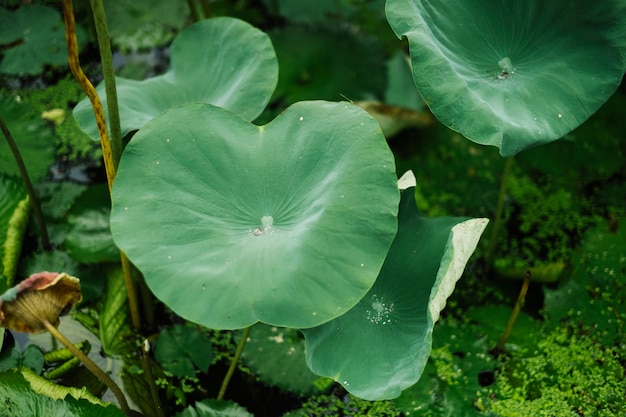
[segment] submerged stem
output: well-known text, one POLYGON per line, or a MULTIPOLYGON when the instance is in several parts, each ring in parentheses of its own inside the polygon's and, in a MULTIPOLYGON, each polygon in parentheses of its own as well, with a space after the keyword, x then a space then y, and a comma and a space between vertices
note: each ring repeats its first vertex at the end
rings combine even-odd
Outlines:
POLYGON ((226 390, 239 361, 240 358, 247 341, 252 325, 243 330, 243 333, 230 366, 225 376, 221 387, 216 400, 223 400, 226 390))
POLYGON ((99 379, 112 391, 119 403, 122 410, 127 416, 132 417, 141 416, 141 414, 131 409, 130 408, 122 391, 118 385, 97 365, 93 361, 74 345, 54 326, 46 320, 42 320, 42 323, 47 330, 61 343, 71 352, 99 379))
POLYGON ((0 116, 0 127, 12 151, 22 178, 25 187, 31 202, 40 232, 42 241, 43 248, 47 251, 51 249, 51 247, 43 214, 41 207, 22 157, 18 147, 7 126, 0 116))

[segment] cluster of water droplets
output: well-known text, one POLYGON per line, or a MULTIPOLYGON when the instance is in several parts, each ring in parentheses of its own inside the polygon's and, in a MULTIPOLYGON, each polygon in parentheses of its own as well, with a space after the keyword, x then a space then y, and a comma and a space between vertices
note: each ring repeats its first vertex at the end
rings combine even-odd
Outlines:
POLYGON ((254 228, 248 228, 248 234, 256 237, 271 234, 276 230, 272 227, 273 223, 273 216, 263 216, 261 219, 261 226, 254 228))
POLYGON ((392 319, 391 315, 394 310, 394 303, 385 302, 384 298, 377 295, 372 295, 371 308, 366 309, 366 319, 374 324, 380 324, 384 325, 392 323, 392 319))

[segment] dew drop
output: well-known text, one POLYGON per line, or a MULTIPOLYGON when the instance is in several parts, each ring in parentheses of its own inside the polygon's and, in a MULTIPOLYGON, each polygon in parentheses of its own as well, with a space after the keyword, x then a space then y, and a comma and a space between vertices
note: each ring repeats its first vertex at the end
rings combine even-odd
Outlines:
POLYGON ((300 116, 299 120, 302 121, 303 121, 303 116, 300 116))
POLYGON ((562 118, 562 114, 559 113, 558 116, 558 118, 562 118))
POLYGON ((156 161, 156 165, 159 165, 161 163, 158 161, 156 161))
POLYGON ((170 142, 170 141, 169 137, 167 140, 166 138, 166 142, 170 142))

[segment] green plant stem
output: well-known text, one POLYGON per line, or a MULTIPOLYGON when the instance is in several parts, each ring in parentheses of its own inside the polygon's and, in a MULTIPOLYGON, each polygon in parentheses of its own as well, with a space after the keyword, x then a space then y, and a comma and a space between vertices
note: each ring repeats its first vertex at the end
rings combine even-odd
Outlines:
POLYGON ((519 294, 516 303, 507 323, 505 330, 501 338, 496 346, 494 350, 497 352, 503 351, 505 343, 506 343, 509 337, 515 322, 524 303, 531 277, 531 272, 527 271, 519 294))
POLYGON ((486 274, 489 273, 493 265, 493 258, 497 242, 497 238, 502 225, 503 218, 504 204, 508 179, 512 168, 514 159, 511 157, 506 160, 501 179, 498 199, 496 208, 495 215, 488 246, 485 256, 486 274))
POLYGON ((209 1, 210 0, 202 0, 201 4, 202 4, 203 11, 205 18, 210 18, 211 16, 209 1))
POLYGON ((148 340, 149 339, 145 339, 142 344, 141 348, 145 374, 147 379, 147 382, 150 388, 150 392, 152 400, 154 404, 155 409, 157 413, 157 417, 165 417, 165 415, 158 393, 157 389, 154 383, 154 377, 152 371, 152 367, 148 353, 150 348, 150 344, 148 340))
POLYGON ((51 247, 43 214, 41 207, 22 157, 18 147, 7 126, 2 118, 0 118, 0 127, 14 156, 25 187, 30 199, 39 228, 43 247, 46 251, 50 251, 51 247))
POLYGON ((113 62, 109 36, 107 27, 106 16, 102 0, 92 0, 91 2, 98 42, 106 92, 111 146, 115 168, 117 169, 122 152, 122 137, 115 78, 113 62))
POLYGON ((122 391, 120 388, 109 376, 81 351, 77 348, 54 326, 46 320, 42 320, 42 323, 47 330, 61 343, 70 351, 99 379, 112 391, 119 403, 122 410, 127 416, 132 417, 140 416, 141 414, 131 409, 130 408, 122 391))
MULTIPOLYGON (((101 144, 109 191, 111 191, 116 174, 116 169, 117 165, 113 154, 112 145, 109 138, 105 115, 101 101, 95 89, 82 70, 79 61, 72 0, 63 0, 63 13, 66 30, 66 38, 68 49, 68 61, 70 69, 75 78, 89 98, 93 108, 101 144)), ((120 255, 123 269, 133 327, 138 330, 141 326, 137 296, 131 274, 131 268, 130 263, 124 253, 120 250, 120 255)), ((105 46, 106 49, 110 50, 110 46, 105 46)))
POLYGON ((194 0, 187 0, 188 6, 190 10, 192 19, 192 22, 197 22, 200 20, 200 16, 196 6, 194 0))
POLYGON ((223 400, 226 390, 239 361, 244 348, 247 342, 252 325, 244 329, 242 336, 238 345, 236 351, 229 368, 225 376, 218 394, 217 396, 217 400, 223 400))

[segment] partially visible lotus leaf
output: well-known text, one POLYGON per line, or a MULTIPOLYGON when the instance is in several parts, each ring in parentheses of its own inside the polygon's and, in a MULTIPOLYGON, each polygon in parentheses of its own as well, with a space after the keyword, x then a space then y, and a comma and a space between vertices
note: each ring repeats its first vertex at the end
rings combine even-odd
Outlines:
MULTIPOLYGON (((67 65, 68 56, 63 19, 58 11, 52 8, 37 4, 27 4, 14 11, 0 8, 0 45, 3 45, 2 52, 3 56, 0 62, 0 72, 4 73, 21 75, 25 74, 34 75, 42 72, 45 64, 58 65, 67 65)), ((77 36, 80 48, 84 46, 86 38, 84 30, 77 26, 77 36)))
POLYGON ((419 380, 431 350, 433 325, 477 244, 479 238, 487 223, 487 219, 427 218, 418 212, 413 195, 415 189, 409 188, 403 192, 400 207, 398 233, 390 249, 377 281, 365 297, 347 313, 318 327, 303 330, 306 340, 306 360, 311 370, 317 374, 332 378, 342 384, 344 388, 356 396, 369 400, 392 399, 419 380))
MULTIPOLYGON (((183 30, 173 42, 170 48, 171 66, 166 73, 143 81, 138 81, 117 77, 116 82, 122 131, 123 135, 140 128, 149 121, 169 108, 186 103, 197 102, 207 103, 225 108, 238 114, 246 120, 253 120, 261 113, 269 101, 277 82, 278 66, 273 47, 267 35, 243 21, 233 18, 221 17, 201 21, 183 30)), ((96 141, 100 139, 89 99, 84 99, 74 108, 74 115, 80 128, 96 141)), ((106 96, 103 82, 96 88, 106 110, 106 96)))
POLYGON ((374 283, 396 231, 399 194, 393 157, 376 121, 363 110, 351 103, 297 102, 267 125, 256 126, 221 108, 203 104, 191 104, 175 108, 154 119, 135 135, 123 154, 113 189, 111 227, 114 241, 142 271, 154 294, 185 319, 213 328, 224 329, 244 328, 258 321, 281 327, 305 328, 318 325, 342 314, 356 304, 374 283))
POLYGON ((123 1, 107 0, 103 2, 107 16, 108 30, 113 43, 124 51, 134 51, 162 45, 172 40, 177 32, 181 30, 185 25, 189 12, 186 2, 169 1, 159 2, 152 0, 143 0, 123 1))
POLYGON ((475 142, 497 146, 503 156, 511 156, 526 148, 558 139, 582 123, 606 101, 620 84, 626 67, 626 3, 620 0, 593 2, 578 0, 556 0, 547 2, 542 0, 509 1, 505 0, 451 1, 416 0, 388 0, 386 4, 387 19, 398 37, 408 37, 415 83, 434 114, 441 122, 475 142))

